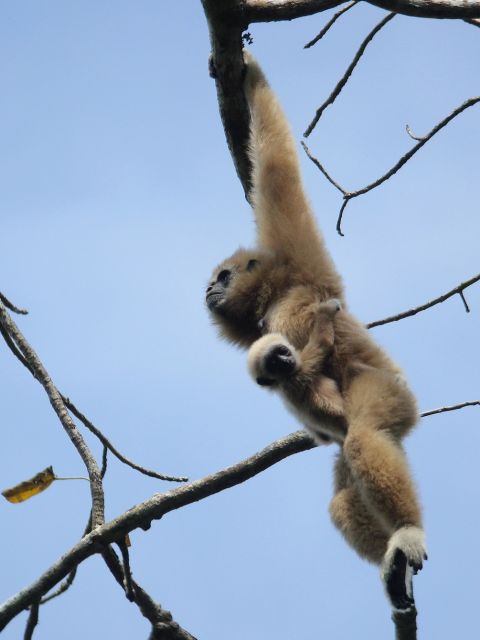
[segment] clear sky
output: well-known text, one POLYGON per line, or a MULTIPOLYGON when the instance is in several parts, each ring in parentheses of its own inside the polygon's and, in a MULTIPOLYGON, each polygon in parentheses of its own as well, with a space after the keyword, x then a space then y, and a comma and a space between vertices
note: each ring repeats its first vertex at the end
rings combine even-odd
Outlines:
MULTIPOLYGON (((1 291, 31 314, 17 321, 60 388, 133 460, 162 472, 198 478, 243 458, 299 427, 277 398, 256 387, 247 376, 245 353, 219 341, 203 306, 204 288, 212 267, 239 245, 253 243, 254 226, 224 141, 213 81, 207 76, 208 32, 200 1, 23 1, 0 7, 0 123, 1 291)), ((200 640, 224 640, 393 638, 389 609, 375 568, 355 557, 328 520, 333 446, 294 456, 241 486, 169 515, 147 532, 133 532, 131 555, 135 578, 200 640)), ((334 230, 341 197, 301 152, 306 185, 332 254, 345 280, 351 308, 365 323, 422 303, 479 272, 480 224, 478 205, 480 106, 463 113, 388 183, 348 205, 341 239, 334 230)), ((464 23, 397 17, 379 34, 334 107, 329 107, 308 144, 346 189, 357 189, 386 171, 412 144, 404 124, 421 136, 462 101, 479 93, 480 30, 464 23)), ((477 627, 479 499, 480 410, 475 408, 425 419, 406 444, 424 506, 430 559, 415 584, 422 639, 472 638, 477 627)), ((414 318, 374 330, 377 338, 403 366, 423 410, 479 398, 479 285, 466 292, 472 311, 466 315, 459 297, 414 318)), ((347 14, 321 44, 305 52, 302 45, 318 32, 331 13, 287 23, 253 26, 253 49, 283 103, 297 138, 348 64, 361 39, 385 13, 371 7, 357 7, 347 14)), ((32 581, 79 538, 89 511, 89 491, 85 482, 59 483, 22 506, 0 502, 2 564, 0 594, 2 601, 32 581)), ((53 413, 42 390, 0 342, 0 371, 2 412, 1 487, 7 487, 52 464, 58 475, 82 475, 82 464, 53 413)), ((146 638, 148 626, 111 577, 97 556, 82 565, 71 591, 41 609, 37 639, 146 638)), ((105 483, 108 518, 171 485, 140 476, 111 458, 105 483)), ((25 614, 4 631, 5 639, 18 639, 23 633, 25 614)), ((98 456, 102 448, 87 436, 98 456)))

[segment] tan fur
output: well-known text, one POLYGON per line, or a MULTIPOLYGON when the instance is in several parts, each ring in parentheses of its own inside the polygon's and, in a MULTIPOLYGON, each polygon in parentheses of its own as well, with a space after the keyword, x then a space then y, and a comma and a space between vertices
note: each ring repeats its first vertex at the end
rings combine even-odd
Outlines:
MULTIPOLYGON (((294 140, 278 103, 256 62, 248 56, 245 89, 251 112, 251 135, 250 152, 253 165, 253 190, 252 199, 257 225, 257 248, 253 251, 240 250, 215 270, 209 288, 214 286, 219 273, 227 265, 232 275, 221 304, 211 312, 223 335, 234 342, 248 348, 266 332, 275 333, 295 350, 301 363, 306 362, 310 347, 318 360, 300 386, 298 376, 291 381, 291 388, 283 384, 282 392, 303 423, 321 430, 321 424, 340 419, 348 425, 337 440, 343 440, 340 457, 335 469, 335 494, 330 509, 333 521, 360 555, 379 565, 388 549, 387 563, 404 537, 394 533, 408 527, 421 532, 421 511, 400 441, 414 425, 418 418, 415 399, 403 380, 401 371, 375 342, 363 326, 346 311, 342 281, 324 245, 303 190, 294 140), (330 298, 339 298, 343 308, 332 320, 331 344, 326 355, 322 351, 322 341, 328 333, 315 331, 319 305, 330 298), (334 383, 333 391, 342 395, 334 410, 321 402, 333 390, 322 386, 326 379, 334 383), (248 261, 253 258, 260 262, 251 272, 247 270, 248 261)), ((404 543, 406 551, 416 557, 422 553, 423 538, 417 535, 416 544, 404 543)))

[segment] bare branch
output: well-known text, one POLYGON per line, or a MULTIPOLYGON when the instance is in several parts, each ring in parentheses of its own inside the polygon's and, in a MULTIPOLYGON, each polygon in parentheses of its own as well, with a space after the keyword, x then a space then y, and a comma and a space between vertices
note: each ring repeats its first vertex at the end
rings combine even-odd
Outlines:
POLYGON ((395 17, 396 13, 390 13, 373 28, 361 44, 348 68, 330 95, 326 100, 317 110, 314 117, 304 133, 304 137, 307 138, 311 133, 320 119, 326 108, 334 102, 348 81, 353 71, 364 53, 366 48, 378 32, 391 20, 395 17))
POLYGON ((432 410, 427 411, 420 414, 422 418, 442 413, 461 409, 466 407, 473 406, 480 406, 480 400, 473 401, 469 401, 465 402, 455 405, 447 406, 440 408, 432 410))
MULTIPOLYGON (((181 482, 189 481, 187 477, 179 477, 162 474, 143 467, 133 462, 120 453, 103 433, 83 414, 78 409, 70 400, 62 394, 60 394, 63 402, 73 415, 83 423, 85 427, 91 431, 100 441, 115 457, 128 466, 147 476, 166 481, 181 482)), ((30 372, 36 378, 34 370, 19 350, 4 328, 0 325, 0 332, 11 351, 30 372)), ((104 451, 104 463, 106 471, 106 457, 104 451)), ((100 474, 103 479, 104 472, 100 474)))
POLYGON ((467 23, 477 27, 480 27, 480 19, 465 19, 464 21, 467 23))
POLYGON ((388 179, 393 175, 437 133, 462 112, 480 102, 480 95, 467 100, 461 105, 455 109, 446 117, 441 121, 425 136, 419 139, 418 143, 414 147, 401 157, 399 161, 385 174, 375 181, 359 190, 349 193, 350 199, 368 192, 377 187, 388 179))
POLYGON ((315 14, 343 4, 344 0, 245 0, 245 12, 248 23, 278 21, 290 20, 315 14))
POLYGON ((302 140, 300 143, 309 158, 317 167, 321 171, 325 177, 335 188, 341 192, 344 197, 348 196, 348 192, 335 181, 326 170, 317 158, 313 156, 305 142, 302 140))
POLYGON ((38 624, 39 618, 39 603, 37 602, 30 605, 30 611, 24 635, 24 640, 32 640, 34 631, 38 624))
POLYGON ((425 136, 422 137, 414 135, 410 128, 408 124, 406 124, 406 131, 409 136, 414 140, 419 141, 421 141, 425 139, 425 136))
POLYGON ((379 186, 395 174, 414 155, 437 133, 462 112, 480 102, 480 95, 467 100, 461 105, 455 109, 445 118, 441 121, 424 137, 418 137, 418 143, 404 155, 400 159, 389 171, 375 181, 356 191, 346 191, 335 182, 329 175, 315 156, 310 151, 306 152, 308 156, 333 185, 343 193, 344 199, 337 221, 337 230, 340 236, 344 235, 341 230, 342 217, 347 203, 352 199, 364 194, 379 186))
POLYGON ((417 613, 416 607, 414 605, 406 611, 395 611, 392 615, 392 619, 394 623, 396 632, 396 640, 417 640, 417 627, 416 623, 417 613))
MULTIPOLYGON (((480 280, 480 274, 477 275, 461 283, 449 291, 430 301, 424 304, 401 313, 388 317, 384 319, 372 322, 366 325, 368 329, 404 319, 405 318, 413 316, 425 310, 443 302, 455 295, 460 295, 465 302, 466 303, 463 293, 465 289, 474 284, 480 280)), ((465 311, 469 312, 468 304, 465 311)))
POLYGON ((85 427, 89 429, 112 454, 123 463, 132 468, 147 476, 166 481, 179 482, 184 482, 188 481, 188 477, 179 477, 162 474, 152 470, 143 467, 131 461, 118 451, 102 432, 83 414, 79 411, 75 405, 71 402, 69 398, 62 396, 65 406, 71 411, 73 415, 83 423, 85 427))
POLYGON ((358 0, 353 0, 350 2, 341 9, 334 14, 333 16, 326 24, 315 38, 314 38, 306 44, 304 46, 304 50, 313 46, 323 38, 339 18, 357 4, 358 4, 358 0))
MULTIPOLYGON (((84 560, 97 553, 104 554, 106 546, 117 541, 133 530, 139 528, 146 530, 150 527, 152 520, 159 519, 165 514, 208 497, 246 481, 289 456, 316 447, 315 441, 303 429, 276 441, 251 457, 211 475, 161 494, 157 494, 129 510, 114 520, 99 527, 83 538, 32 584, 12 597, 0 607, 0 631, 18 614, 37 600, 84 560)), ((473 405, 480 404, 480 401, 474 401, 421 413, 422 417, 473 405)))
POLYGON ((198 501, 246 481, 287 457, 316 446, 312 438, 303 430, 276 441, 261 451, 243 461, 211 475, 161 494, 157 494, 129 510, 114 520, 99 527, 80 540, 73 548, 64 555, 33 583, 12 597, 0 607, 0 631, 18 614, 33 603, 65 577, 79 564, 87 558, 97 553, 102 553, 107 545, 115 542, 136 528, 149 529, 152 520, 159 519, 167 513, 198 501))
POLYGON ((0 299, 7 308, 8 309, 13 312, 19 314, 24 315, 28 314, 28 311, 24 309, 21 309, 12 304, 5 295, 0 292, 0 299))
POLYGON ((244 14, 245 6, 244 0, 201 0, 209 27, 211 45, 210 74, 215 80, 220 113, 228 146, 233 160, 236 171, 248 201, 251 184, 251 163, 247 152, 248 146, 250 117, 243 89, 244 66, 242 32, 248 27, 248 22, 244 14))
POLYGON ((52 406, 67 434, 77 450, 85 465, 89 475, 92 500, 93 528, 104 522, 104 497, 101 477, 99 468, 91 452, 70 416, 59 392, 37 355, 11 318, 4 303, 0 300, 0 321, 3 336, 7 335, 28 364, 29 368, 45 390, 52 406))
MULTIPOLYGON (((132 580, 132 588, 134 596, 134 601, 139 608, 142 614, 152 624, 152 632, 150 636, 150 640, 196 640, 192 635, 180 627, 178 623, 174 621, 172 615, 169 611, 165 610, 150 597, 136 582, 132 580)), ((116 554, 111 547, 107 547, 102 554, 104 560, 116 581, 123 589, 125 580, 122 566, 116 554)))
POLYGON ((480 17, 480 2, 477 0, 368 0, 369 3, 387 10, 406 15, 417 17, 447 19, 453 19, 476 18, 480 17))

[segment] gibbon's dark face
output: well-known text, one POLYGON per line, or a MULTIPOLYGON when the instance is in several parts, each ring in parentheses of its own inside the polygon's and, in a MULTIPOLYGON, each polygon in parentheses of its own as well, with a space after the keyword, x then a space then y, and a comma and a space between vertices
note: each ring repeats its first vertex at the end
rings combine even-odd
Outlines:
POLYGON ((258 268, 260 264, 259 257, 251 251, 239 250, 233 256, 222 263, 214 272, 206 290, 206 301, 209 311, 222 316, 229 315, 236 315, 236 307, 245 309, 245 303, 252 302, 253 291, 258 284, 258 268), (250 296, 250 300, 246 299, 250 296))
POLYGON ((206 290, 206 303, 214 322, 219 329, 221 336, 237 344, 247 347, 262 335, 259 325, 262 309, 265 305, 264 301, 269 299, 269 287, 271 267, 271 258, 257 251, 239 249, 235 254, 220 264, 214 271, 206 290))

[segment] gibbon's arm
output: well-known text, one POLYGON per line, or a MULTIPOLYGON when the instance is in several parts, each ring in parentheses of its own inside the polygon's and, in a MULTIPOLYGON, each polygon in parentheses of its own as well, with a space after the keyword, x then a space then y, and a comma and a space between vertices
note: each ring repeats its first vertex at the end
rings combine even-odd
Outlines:
POLYGON ((319 278, 329 290, 329 297, 341 297, 341 282, 314 220, 303 188, 295 142, 284 114, 259 65, 249 53, 245 52, 246 71, 245 82, 245 92, 251 113, 250 154, 252 165, 252 203, 257 221, 258 243, 260 247, 284 255, 301 269, 308 269, 314 278, 319 278))

